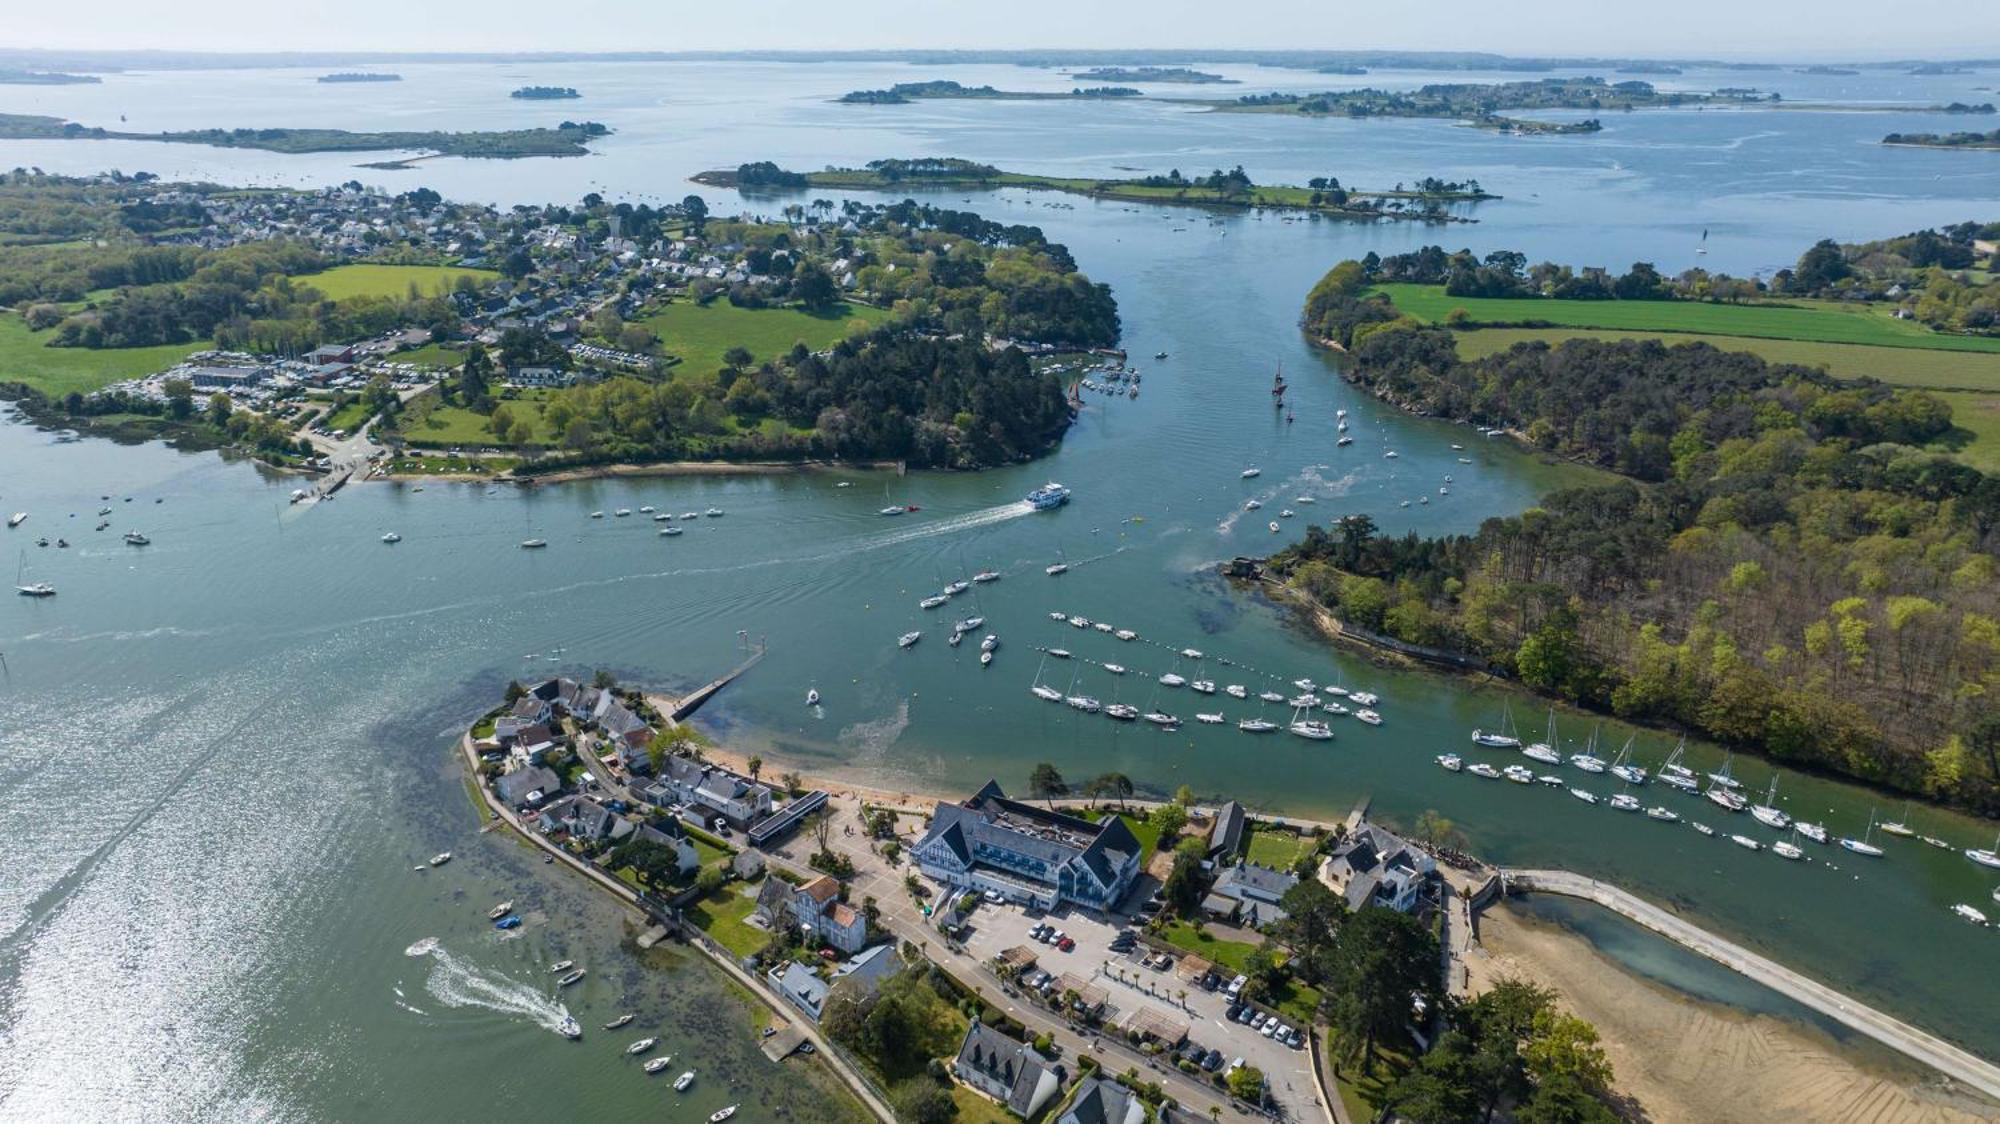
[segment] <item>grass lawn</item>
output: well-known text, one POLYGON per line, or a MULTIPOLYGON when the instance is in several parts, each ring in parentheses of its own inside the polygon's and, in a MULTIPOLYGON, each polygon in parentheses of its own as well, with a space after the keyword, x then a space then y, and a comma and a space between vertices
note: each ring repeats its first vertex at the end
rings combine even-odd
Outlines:
MULTIPOLYGON (((1145 818, 1131 814, 1120 814, 1118 818, 1122 819, 1142 846, 1140 864, 1141 870, 1149 863, 1157 848, 1159 840, 1159 830, 1145 818)), ((1082 815, 1093 822, 1099 821, 1111 813, 1105 809, 1085 810, 1082 815)))
POLYGON ((2000 338, 1954 336, 1935 333, 1917 323, 1894 319, 1885 309, 1802 302, 1796 307, 1722 305, 1682 301, 1577 301, 1534 298, 1467 298, 1446 296, 1442 287, 1397 283, 1378 286, 1401 310, 1425 321, 1442 321, 1455 308, 1465 308, 1475 321, 1506 323, 1542 319, 1558 326, 1694 333, 1971 352, 2000 352, 2000 338))
POLYGON ((337 410, 328 415, 321 424, 325 427, 351 433, 371 416, 367 407, 359 398, 355 398, 337 410))
POLYGON ((1188 922, 1176 920, 1159 933, 1160 937, 1176 947, 1186 950, 1239 974, 1244 973, 1248 956, 1257 946, 1248 942, 1219 939, 1207 931, 1199 932, 1188 922))
POLYGON ((481 285, 501 276, 495 271, 460 267, 375 264, 362 263, 339 266, 319 273, 293 277, 295 283, 309 285, 334 301, 363 296, 404 297, 414 283, 420 293, 428 296, 450 291, 462 275, 481 285))
MULTIPOLYGON (((1364 1076, 1359 1063, 1339 1065, 1336 1070, 1335 1083, 1349 1118, 1356 1121, 1373 1120, 1380 1114, 1382 1103, 1388 1091, 1413 1064, 1411 1056, 1403 1052, 1378 1046, 1374 1076, 1364 1076)), ((1326 1046, 1330 1057, 1338 1056, 1333 1032, 1329 1031, 1326 1046)))
POLYGON ((776 357, 802 341, 810 350, 824 349, 865 326, 877 324, 889 318, 886 310, 845 303, 822 315, 793 308, 743 309, 719 298, 705 307, 680 300, 634 322, 658 334, 666 351, 685 360, 685 371, 704 379, 723 366, 723 354, 734 346, 744 346, 758 363, 776 357))
POLYGON ((2000 392, 2000 352, 1989 353, 1755 338, 1692 333, 1603 330, 1487 328, 1458 332, 1458 354, 1470 360, 1502 351, 1520 342, 1540 340, 1553 344, 1569 338, 1621 339, 1628 338, 1657 339, 1667 344, 1705 342, 1724 349, 1749 351, 1770 361, 1823 367, 1828 373, 1841 378, 1873 377, 1892 384, 1929 389, 1967 389, 1989 387, 2000 392))
POLYGON ((22 382, 54 397, 74 391, 87 394, 115 382, 151 374, 177 363, 191 353, 209 346, 207 342, 115 349, 57 348, 44 346, 54 333, 31 331, 20 315, 0 312, 0 381, 22 382))
POLYGON ((749 956, 760 950, 769 941, 769 934, 748 924, 746 920, 755 908, 755 886, 732 882, 685 910, 685 916, 713 939, 740 956, 749 956))
POLYGON ((1311 849, 1315 842, 1299 834, 1280 830, 1253 829, 1248 840, 1247 857, 1249 862, 1280 870, 1290 870, 1300 857, 1311 849))
POLYGON ((690 836, 689 842, 698 855, 699 864, 705 867, 719 862, 726 864, 731 857, 731 852, 715 846, 701 839, 690 836))
POLYGON ((1989 473, 2000 472, 2000 393, 1991 394, 1978 392, 1940 391, 1935 393, 1951 407, 1954 425, 1974 435, 1973 440, 1956 451, 1958 459, 1989 473))
POLYGON ((496 476, 506 472, 520 462, 517 458, 497 457, 486 457, 471 459, 431 455, 399 457, 390 462, 389 471, 397 474, 450 475, 463 475, 469 478, 481 478, 491 475, 496 476))
POLYGON ((389 357, 391 361, 409 363, 447 369, 455 369, 463 363, 465 356, 465 351, 450 348, 437 344, 430 344, 422 347, 395 353, 389 357))
POLYGON ((952 1088, 952 1099, 957 1108, 954 1120, 959 1124, 1017 1124, 1019 1118, 987 1098, 961 1085, 954 1084, 952 1088))

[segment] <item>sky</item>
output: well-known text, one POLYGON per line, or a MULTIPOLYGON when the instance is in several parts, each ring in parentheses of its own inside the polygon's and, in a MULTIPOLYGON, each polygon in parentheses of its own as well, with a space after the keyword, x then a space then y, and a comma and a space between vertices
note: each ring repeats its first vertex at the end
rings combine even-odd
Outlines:
POLYGON ((764 0, 740 4, 662 0, 332 0, 323 3, 262 0, 98 0, 74 5, 28 2, 9 5, 4 46, 66 49, 490 51, 1136 47, 1151 48, 1477 50, 1516 55, 1679 56, 1770 60, 2000 57, 2000 2, 1989 0, 1596 0, 1425 0, 1417 4, 1344 0, 1264 0, 1239 10, 1200 0, 764 0))

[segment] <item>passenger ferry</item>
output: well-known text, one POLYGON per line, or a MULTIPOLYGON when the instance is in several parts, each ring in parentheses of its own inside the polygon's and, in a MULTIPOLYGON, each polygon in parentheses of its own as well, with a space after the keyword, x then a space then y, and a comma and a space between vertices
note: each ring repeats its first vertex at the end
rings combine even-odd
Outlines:
POLYGON ((1030 492, 1024 499, 1036 510, 1049 510, 1059 507, 1068 502, 1071 494, 1068 488, 1056 482, 1049 482, 1042 487, 1030 492))

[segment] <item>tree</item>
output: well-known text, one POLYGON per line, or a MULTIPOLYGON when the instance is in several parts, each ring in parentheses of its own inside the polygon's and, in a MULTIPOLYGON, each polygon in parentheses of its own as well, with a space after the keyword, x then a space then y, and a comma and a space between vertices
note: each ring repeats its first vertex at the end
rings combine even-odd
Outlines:
POLYGON ((682 213, 687 221, 688 226, 693 233, 699 234, 703 232, 708 215, 708 208, 701 196, 694 194, 686 195, 681 204, 682 213))
POLYGON ((1347 902, 1314 877, 1303 877, 1281 896, 1279 905, 1286 915, 1278 929, 1294 951, 1293 968, 1314 984, 1325 980, 1331 969, 1328 958, 1333 949, 1338 929, 1347 916, 1347 902))
POLYGON ((741 345, 729 347, 723 354, 723 363, 733 371, 739 371, 750 366, 754 360, 753 354, 741 345))
POLYGON ((1069 794, 1070 789, 1062 776, 1053 764, 1044 762, 1036 765, 1029 776, 1029 791, 1032 796, 1045 799, 1053 810, 1053 798, 1069 794))
POLYGON ((748 773, 753 781, 757 780, 764 763, 762 757, 754 754, 748 760, 746 764, 748 773))
POLYGON ((1443 846, 1456 831, 1453 821, 1443 816, 1433 809, 1428 809, 1417 818, 1415 833, 1420 842, 1433 846, 1443 846))
POLYGON ((1172 846, 1174 840, 1181 832, 1187 821, 1187 813, 1184 807, 1178 804, 1162 804, 1155 808, 1148 817, 1148 824, 1156 829, 1161 845, 1172 846))
POLYGON ((916 1124, 947 1124, 957 1116, 957 1107, 950 1092, 936 1080, 926 1075, 909 1079, 901 1084, 893 1091, 892 1096, 898 1119, 916 1124))
POLYGON ((1253 1104, 1261 1104, 1264 1087, 1264 1076, 1258 1068, 1246 1065, 1237 1067, 1229 1072, 1226 1081, 1232 1095, 1253 1104))
POLYGON ((221 426, 227 423, 233 410, 233 404, 230 398, 224 393, 218 392, 210 396, 208 403, 207 412, 209 421, 214 425, 221 426))
POLYGON ((1175 795, 1175 802, 1183 808, 1190 808, 1195 802, 1195 795, 1190 785, 1182 783, 1177 789, 1175 795))
POLYGON ((1200 858, 1178 849, 1174 854, 1172 869, 1162 887, 1161 894, 1169 909, 1177 916, 1191 918, 1197 915, 1204 891, 1200 858))
POLYGON ((1513 1115, 1518 1124, 1615 1124, 1620 1118, 1589 1089, 1573 1077, 1559 1075, 1537 1085, 1533 1093, 1513 1115))
POLYGON ((524 246, 513 250, 503 258, 501 270, 504 275, 516 281, 523 279, 533 272, 534 266, 533 258, 524 246))
POLYGON ((170 415, 177 420, 184 420, 193 413, 192 397, 193 391, 192 382, 183 378, 171 378, 165 381, 163 388, 167 401, 170 415))
POLYGON ((1336 936, 1330 964, 1331 1022, 1340 1033, 1340 1049, 1348 1058, 1359 1057, 1365 1072, 1372 1073, 1379 1041, 1400 1037, 1411 1015, 1414 998, 1431 996, 1437 988, 1438 956, 1436 938, 1412 916, 1382 907, 1368 907, 1349 917, 1336 936))
POLYGON ((1575 1015, 1546 1006, 1534 1014, 1531 1033, 1521 1052, 1529 1073, 1541 1085, 1558 1078, 1573 1081, 1578 1087, 1593 1093, 1609 1087, 1612 1079, 1612 1070, 1594 1026, 1575 1015))

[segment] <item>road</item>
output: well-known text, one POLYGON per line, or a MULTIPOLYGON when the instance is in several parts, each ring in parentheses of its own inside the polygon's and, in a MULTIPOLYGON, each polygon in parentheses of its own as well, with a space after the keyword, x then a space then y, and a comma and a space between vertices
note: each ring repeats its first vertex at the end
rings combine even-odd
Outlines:
POLYGON ((1595 902, 1695 952, 1700 953, 1990 1097, 2000 1099, 2000 1068, 1928 1033, 1911 1026, 1697 926, 1615 886, 1564 870, 1503 870, 1507 886, 1581 898, 1595 902))

